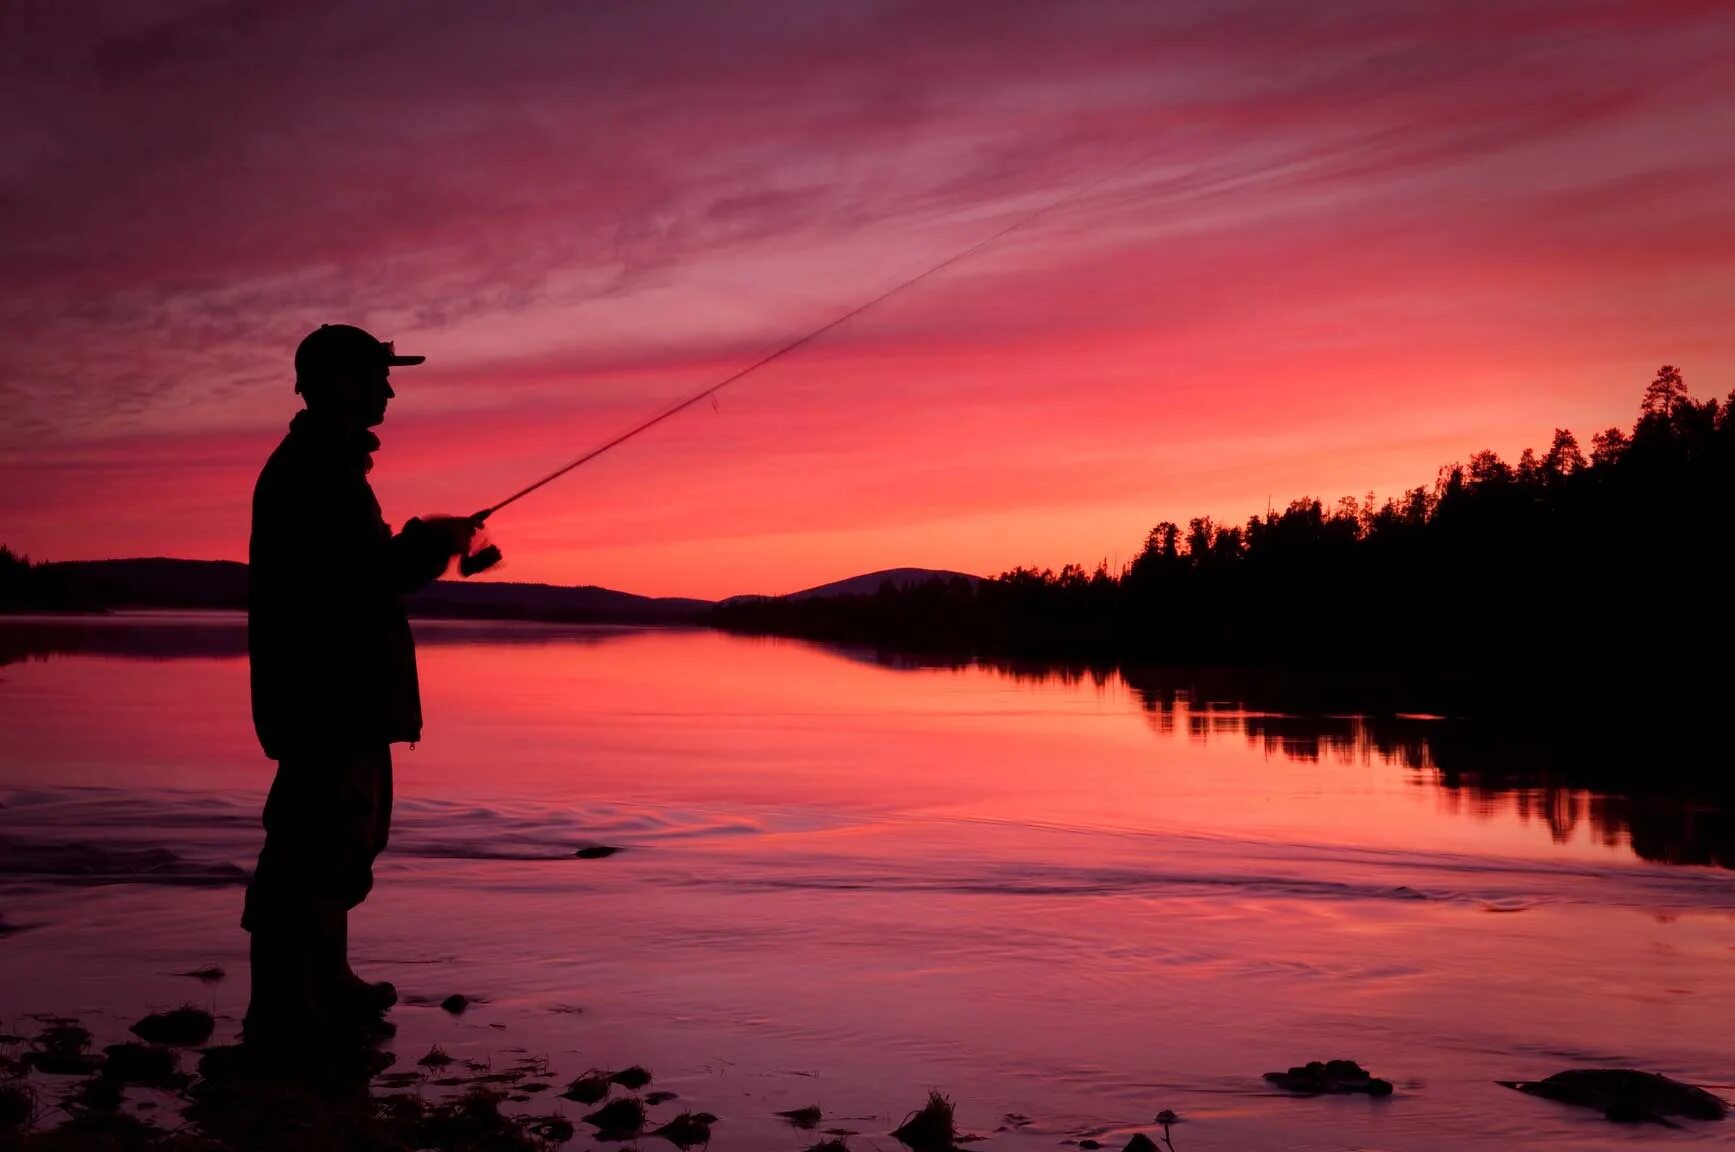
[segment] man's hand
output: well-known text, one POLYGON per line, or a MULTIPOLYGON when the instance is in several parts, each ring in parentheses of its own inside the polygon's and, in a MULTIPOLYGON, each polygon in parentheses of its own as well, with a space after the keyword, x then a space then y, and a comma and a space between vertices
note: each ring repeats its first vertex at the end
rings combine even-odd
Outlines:
POLYGON ((471 541, 478 529, 476 522, 470 517, 434 516, 420 519, 432 538, 443 550, 448 557, 463 556, 468 553, 471 541))

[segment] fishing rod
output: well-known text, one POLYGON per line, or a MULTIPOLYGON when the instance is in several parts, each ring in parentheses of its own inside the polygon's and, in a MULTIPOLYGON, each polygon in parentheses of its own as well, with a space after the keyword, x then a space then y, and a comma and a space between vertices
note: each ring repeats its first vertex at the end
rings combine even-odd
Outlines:
MULTIPOLYGON (((898 294, 989 247, 1006 236, 1083 197, 1133 165, 1128 165, 1085 185, 1002 228, 932 266, 769 353, 754 362, 617 435, 469 518, 478 528, 495 513, 570 472, 787 355, 898 294)), ((473 554, 460 558, 460 568, 465 577, 490 567, 501 559, 499 549, 489 544, 473 554)))

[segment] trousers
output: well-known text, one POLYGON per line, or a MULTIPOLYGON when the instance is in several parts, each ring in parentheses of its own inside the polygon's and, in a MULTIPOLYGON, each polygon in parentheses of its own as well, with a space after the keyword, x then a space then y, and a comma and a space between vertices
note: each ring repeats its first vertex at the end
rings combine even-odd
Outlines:
POLYGON ((245 897, 241 927, 250 932, 283 930, 302 931, 334 914, 352 909, 364 901, 373 886, 373 864, 388 843, 393 795, 392 766, 389 744, 375 748, 298 754, 281 759, 263 811, 265 841, 245 897))

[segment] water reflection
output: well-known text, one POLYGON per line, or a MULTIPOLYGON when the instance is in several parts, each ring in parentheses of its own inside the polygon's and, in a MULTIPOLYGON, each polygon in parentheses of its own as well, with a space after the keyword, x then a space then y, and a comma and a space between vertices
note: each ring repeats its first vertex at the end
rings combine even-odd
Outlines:
MULTIPOLYGON (((1486 821, 1513 815, 1564 844, 1585 833, 1606 846, 1625 845, 1642 860, 1735 869, 1735 807, 1720 773, 1703 768, 1726 760, 1719 737, 1707 737, 1694 771, 1682 770, 1680 742, 1646 744, 1644 729, 1475 724, 1428 714, 1426 692, 1400 680, 1239 669, 1124 667, 1030 662, 912 659, 862 649, 825 649, 853 660, 901 670, 981 667, 1017 683, 1091 685, 1106 694, 1125 693, 1162 737, 1199 742, 1242 740, 1269 759, 1386 766, 1439 795, 1442 810, 1459 818, 1486 821)), ((246 652, 245 627, 237 614, 159 613, 93 617, 44 617, 0 620, 0 665, 74 655, 129 659, 242 659, 246 652)), ((473 621, 417 621, 417 640, 422 645, 596 645, 643 634, 642 629, 473 621)))
MULTIPOLYGON (((72 655, 101 656, 152 660, 244 658, 247 654, 245 618, 235 613, 140 612, 79 616, 0 617, 0 666, 72 655)), ((593 645, 641 632, 639 626, 569 625, 506 621, 418 620, 413 624, 418 645, 462 644, 593 645)))
POLYGON ((1566 843, 1585 826, 1602 842, 1615 847, 1624 843, 1641 859, 1664 863, 1735 868, 1735 823, 1726 804, 1705 798, 1671 793, 1608 794, 1556 784, 1499 786, 1447 774, 1438 778, 1448 811, 1487 819, 1512 810, 1521 820, 1543 824, 1556 842, 1566 843))
POLYGON ((47 616, 0 618, 0 667, 70 655, 117 656, 152 660, 241 658, 247 654, 245 621, 235 614, 138 614, 109 616, 47 616))
POLYGON ((1585 826, 1604 845, 1627 844, 1641 860, 1735 868, 1735 819, 1722 789, 1715 784, 1686 787, 1671 783, 1692 773, 1664 770, 1653 761, 1635 773, 1630 731, 1598 748, 1594 731, 1527 730, 1509 723, 1496 727, 1413 713, 1366 714, 1292 710, 1310 707, 1363 707, 1395 692, 1392 685, 1351 678, 1127 668, 1121 673, 1160 731, 1201 739, 1237 732, 1267 753, 1301 761, 1378 762, 1412 771, 1418 783, 1440 788, 1448 812, 1487 819, 1507 812, 1545 827, 1553 840, 1566 844, 1585 826))
MULTIPOLYGON (((1242 738, 1268 755, 1304 762, 1377 763, 1413 773, 1416 784, 1439 789, 1446 812, 1486 820, 1509 813, 1543 827, 1556 843, 1568 843, 1584 828, 1606 846, 1628 845, 1637 857, 1653 862, 1735 868, 1735 813, 1725 772, 1703 770, 1728 758, 1720 725, 1676 729, 1666 745, 1656 730, 1630 724, 1564 730, 1556 722, 1481 724, 1431 714, 1427 687, 1399 678, 1314 674, 1266 669, 1129 667, 1020 661, 981 661, 1000 675, 1024 682, 1091 683, 1106 690, 1120 681, 1143 707, 1158 733, 1199 741, 1242 738), (1685 755, 1694 762, 1670 762, 1685 755)), ((971 661, 904 658, 855 650, 849 654, 891 667, 966 667, 971 661)))

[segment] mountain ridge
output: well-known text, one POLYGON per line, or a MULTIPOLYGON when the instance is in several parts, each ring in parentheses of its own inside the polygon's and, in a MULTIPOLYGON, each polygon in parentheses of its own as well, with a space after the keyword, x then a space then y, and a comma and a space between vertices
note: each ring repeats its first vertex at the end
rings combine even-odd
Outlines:
MULTIPOLYGON (((417 617, 667 624, 696 623, 713 602, 693 598, 647 597, 592 585, 572 586, 497 581, 475 582, 440 580, 405 599, 410 614, 417 617)), ((247 565, 239 561, 141 557, 90 561, 60 561, 41 565, 48 575, 64 577, 76 600, 114 607, 245 610, 247 603, 247 565)))
POLYGON ((834 596, 856 596, 873 595, 887 582, 898 589, 936 579, 947 581, 960 578, 973 587, 981 581, 982 577, 962 572, 914 567, 899 567, 874 571, 782 594, 773 595, 753 594, 731 596, 716 603, 725 604, 754 600, 803 600, 834 596))

